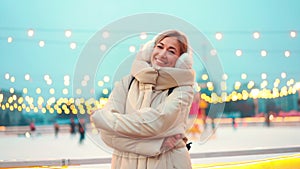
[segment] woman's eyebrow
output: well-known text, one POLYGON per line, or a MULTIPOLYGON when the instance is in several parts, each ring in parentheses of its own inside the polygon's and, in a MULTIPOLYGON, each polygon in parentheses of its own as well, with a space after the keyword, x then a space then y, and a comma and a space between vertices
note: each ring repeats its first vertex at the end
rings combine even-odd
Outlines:
MULTIPOLYGON (((176 53, 177 51, 176 47, 172 46, 170 46, 167 48, 175 50, 176 53)), ((162 42, 157 43, 163 46, 166 45, 162 42)))
POLYGON ((162 42, 160 42, 157 44, 164 45, 164 43, 162 42))
POLYGON ((175 47, 171 46, 168 47, 171 49, 174 49, 176 52, 177 50, 175 47))

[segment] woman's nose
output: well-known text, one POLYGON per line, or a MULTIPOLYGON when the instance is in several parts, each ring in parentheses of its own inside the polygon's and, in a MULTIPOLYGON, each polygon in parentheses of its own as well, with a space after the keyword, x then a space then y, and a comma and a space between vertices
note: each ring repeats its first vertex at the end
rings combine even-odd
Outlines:
POLYGON ((166 50, 162 49, 164 50, 160 50, 159 53, 159 57, 164 58, 166 57, 166 50))

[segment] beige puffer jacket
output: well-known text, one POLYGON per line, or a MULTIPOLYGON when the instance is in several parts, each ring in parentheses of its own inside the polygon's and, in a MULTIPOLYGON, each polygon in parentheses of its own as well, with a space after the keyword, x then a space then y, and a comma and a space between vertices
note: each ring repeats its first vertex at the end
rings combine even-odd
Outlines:
POLYGON ((146 49, 141 50, 138 54, 132 66, 131 75, 124 77, 121 81, 116 83, 107 103, 103 109, 97 111, 92 115, 92 119, 95 125, 100 131, 102 139, 106 144, 114 149, 112 157, 112 169, 172 169, 176 168, 181 169, 187 169, 191 168, 191 163, 188 152, 183 141, 180 139, 176 147, 168 151, 162 144, 165 138, 179 134, 185 137, 186 125, 189 111, 193 98, 193 87, 195 74, 192 68, 192 57, 187 54, 183 54, 178 60, 174 68, 169 67, 153 68, 150 63, 150 53, 154 47, 148 45, 146 49), (170 95, 167 95, 169 88, 175 87, 170 95), (133 75, 135 78, 128 89, 133 75))

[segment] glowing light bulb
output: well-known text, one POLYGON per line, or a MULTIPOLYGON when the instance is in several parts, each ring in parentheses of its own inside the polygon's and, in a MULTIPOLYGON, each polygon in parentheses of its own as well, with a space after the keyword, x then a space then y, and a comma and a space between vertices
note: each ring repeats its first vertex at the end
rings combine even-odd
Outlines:
POLYGON ((218 40, 222 40, 223 36, 223 34, 219 32, 218 31, 215 35, 215 38, 218 40))
POLYGON ((266 79, 267 78, 267 74, 266 73, 262 73, 261 76, 262 79, 266 79))
POLYGON ((68 89, 66 88, 64 88, 62 92, 65 96, 66 95, 68 94, 68 89))
POLYGON ((267 51, 265 50, 261 50, 260 54, 262 54, 260 55, 264 57, 267 56, 267 51))
POLYGON ((65 75, 64 77, 64 81, 69 81, 70 80, 70 76, 69 75, 65 75))
POLYGON ((72 49, 76 49, 77 45, 75 42, 71 42, 73 43, 70 43, 70 48, 72 49))
POLYGON ((23 93, 26 94, 27 94, 28 90, 27 88, 23 88, 23 93))
POLYGON ((236 50, 235 54, 237 55, 235 56, 241 56, 242 54, 242 50, 236 50))
POLYGON ((7 40, 8 43, 10 43, 14 40, 13 39, 12 37, 8 37, 7 40))
POLYGON ((56 89, 53 88, 49 89, 49 93, 52 94, 56 93, 55 92, 55 90, 56 89))
POLYGON ((212 56, 216 56, 217 54, 217 50, 216 49, 212 49, 210 52, 210 53, 212 56))
POLYGON ((53 84, 52 83, 52 80, 50 79, 49 79, 45 82, 49 85, 53 84))
POLYGON ((102 34, 102 37, 105 39, 109 37, 110 35, 108 31, 104 31, 102 34))
POLYGON ((81 85, 83 86, 87 86, 87 81, 83 80, 82 82, 81 80, 81 85))
POLYGON ((10 78, 10 74, 8 73, 6 73, 4 77, 5 77, 6 81, 7 80, 10 78))
POLYGON ((248 78, 247 77, 247 74, 243 73, 242 75, 241 73, 241 78, 244 79, 248 78))
POLYGON ((290 51, 286 50, 284 53, 285 57, 289 57, 291 55, 290 51))
POLYGON ((39 45, 40 47, 44 47, 45 46, 45 42, 41 40, 40 42, 39 40, 39 45))
POLYGON ((208 79, 208 75, 207 74, 203 74, 202 76, 202 80, 207 80, 208 79))
POLYGON ((223 80, 227 80, 228 79, 228 75, 227 74, 223 74, 222 77, 223 80))
POLYGON ((89 81, 90 80, 90 76, 89 75, 85 75, 84 78, 85 81, 89 81))
POLYGON ((76 89, 76 94, 79 95, 82 93, 81 89, 76 89))
POLYGON ((25 74, 24 78, 26 79, 24 80, 30 80, 30 75, 29 74, 25 74))
POLYGON ((65 33, 65 37, 70 38, 72 34, 72 31, 70 30, 66 30, 65 33))
POLYGON ((255 39, 259 39, 260 37, 260 33, 258 32, 254 32, 253 35, 254 40, 255 39))
POLYGON ((287 77, 285 76, 287 76, 285 72, 283 72, 282 71, 281 76, 283 79, 287 77))
POLYGON ((41 93, 41 89, 39 88, 37 88, 36 91, 37 94, 40 94, 41 93))
POLYGON ((105 46, 107 45, 101 44, 100 46, 100 50, 103 51, 105 51, 107 47, 105 46))
POLYGON ((33 29, 29 29, 27 32, 28 37, 33 37, 34 35, 34 30, 33 29))
POLYGON ((293 38, 295 38, 297 36, 297 32, 295 31, 291 31, 290 33, 290 37, 293 38))
POLYGON ((108 95, 108 89, 104 89, 103 88, 102 93, 106 95, 107 93, 108 95))
POLYGON ((136 49, 135 46, 130 46, 129 49, 130 52, 133 53, 134 53, 136 49))
POLYGON ((10 80, 13 84, 15 81, 15 77, 13 75, 10 79, 10 80))
POLYGON ((98 81, 98 86, 101 87, 105 84, 104 83, 103 81, 98 81))
POLYGON ((104 76, 104 78, 103 79, 105 83, 106 81, 106 83, 110 81, 110 80, 109 76, 104 76))
POLYGON ((143 40, 147 38, 147 33, 145 32, 141 32, 140 36, 140 40, 141 39, 143 40))

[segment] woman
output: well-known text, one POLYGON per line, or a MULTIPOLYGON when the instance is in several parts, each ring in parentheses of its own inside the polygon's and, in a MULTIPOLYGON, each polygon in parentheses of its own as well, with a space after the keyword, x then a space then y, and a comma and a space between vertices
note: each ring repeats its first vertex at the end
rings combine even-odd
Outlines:
POLYGON ((192 168, 189 154, 187 149, 183 140, 187 127, 187 120, 190 106, 193 100, 193 87, 195 74, 192 68, 192 58, 188 53, 188 42, 186 36, 175 30, 160 33, 155 40, 147 43, 137 55, 131 69, 131 73, 116 84, 104 108, 94 112, 92 116, 92 120, 97 128, 100 129, 101 137, 106 144, 114 149, 111 165, 112 169, 168 169, 173 168, 184 169, 188 169, 192 168))

